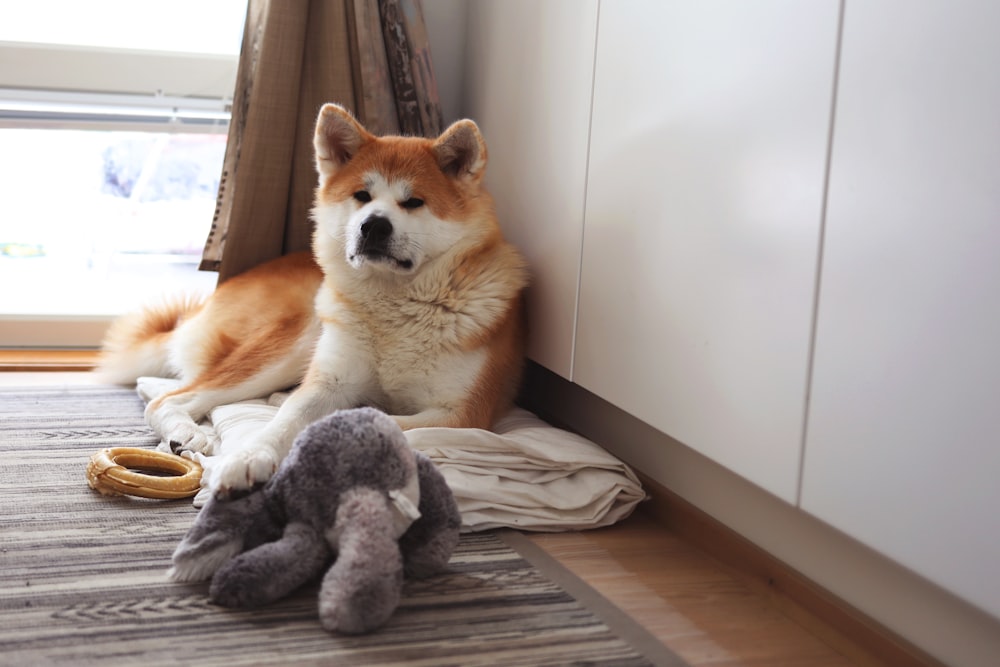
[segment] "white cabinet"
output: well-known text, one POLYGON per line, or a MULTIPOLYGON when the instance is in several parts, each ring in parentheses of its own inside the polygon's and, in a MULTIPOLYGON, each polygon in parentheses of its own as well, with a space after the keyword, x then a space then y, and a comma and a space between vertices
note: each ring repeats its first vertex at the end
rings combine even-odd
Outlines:
POLYGON ((578 324, 572 379, 589 390, 788 501, 797 496, 810 341, 835 65, 839 2, 717 0, 710 2, 606 2, 601 5, 596 67, 578 324))
POLYGON ((565 377, 570 377, 581 245, 597 11, 597 0, 488 0, 471 3, 467 38, 466 113, 481 125, 489 147, 486 183, 495 195, 496 205, 506 236, 522 250, 532 266, 532 283, 528 293, 530 333, 529 357, 565 377))
POLYGON ((813 376, 801 507, 996 616, 1000 616, 1000 312, 1000 39, 1000 5, 994 2, 893 2, 849 3, 845 18, 813 376))
POLYGON ((846 3, 837 71, 839 0, 604 1, 481 0, 470 5, 464 109, 482 125, 492 153, 487 177, 508 235, 529 256, 535 280, 530 296, 531 358, 988 612, 1000 618, 1000 413, 1000 39, 1000 5, 989 0, 846 3), (839 72, 836 113, 831 115, 835 73, 839 72))

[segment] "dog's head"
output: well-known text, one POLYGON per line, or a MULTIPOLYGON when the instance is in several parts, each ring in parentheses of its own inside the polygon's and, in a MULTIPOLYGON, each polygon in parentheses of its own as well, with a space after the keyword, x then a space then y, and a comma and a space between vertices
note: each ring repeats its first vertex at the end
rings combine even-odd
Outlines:
POLYGON ((373 136, 341 106, 329 103, 321 109, 316 126, 314 142, 319 181, 313 215, 317 225, 314 242, 322 263, 345 260, 355 271, 388 275, 414 275, 427 263, 460 245, 474 245, 499 232, 487 211, 493 206, 481 188, 486 162, 486 147, 477 125, 468 119, 456 122, 436 139, 373 136))

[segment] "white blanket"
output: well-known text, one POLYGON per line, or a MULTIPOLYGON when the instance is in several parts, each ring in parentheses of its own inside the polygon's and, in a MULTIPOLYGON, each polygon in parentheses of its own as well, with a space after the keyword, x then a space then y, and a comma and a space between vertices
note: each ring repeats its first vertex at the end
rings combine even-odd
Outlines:
MULTIPOLYGON (((463 519, 464 532, 506 527, 540 531, 576 530, 609 525, 626 517, 645 496, 637 477, 628 466, 591 441, 551 426, 526 410, 515 409, 498 422, 494 432, 477 429, 421 428, 405 432, 411 445, 434 461, 453 491, 463 519)), ((286 394, 276 394, 265 400, 251 400, 212 409, 205 426, 213 428, 221 441, 221 456, 247 442, 275 413, 286 394)), ((159 378, 139 378, 138 394, 146 401, 178 385, 176 381, 159 378)), ((207 469, 216 457, 198 457, 207 469)), ((200 493, 196 505, 205 499, 200 493)))

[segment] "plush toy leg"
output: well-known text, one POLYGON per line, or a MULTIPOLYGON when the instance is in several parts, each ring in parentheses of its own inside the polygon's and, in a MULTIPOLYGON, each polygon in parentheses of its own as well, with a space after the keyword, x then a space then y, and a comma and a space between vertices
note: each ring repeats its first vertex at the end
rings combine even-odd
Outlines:
POLYGON ((443 476, 430 460, 423 456, 417 456, 418 472, 421 491, 419 509, 421 516, 398 541, 404 560, 404 572, 407 577, 424 578, 440 572, 445 569, 460 536, 461 518, 455 499, 443 476))
POLYGON ((335 529, 331 537, 335 542, 336 560, 324 578, 319 598, 319 614, 321 623, 327 631, 355 634, 371 631, 386 622, 399 604, 403 582, 402 561, 398 545, 393 535, 393 516, 384 492, 368 489, 355 489, 342 495, 336 518, 335 529))
POLYGON ((323 536, 304 524, 296 523, 287 526, 281 539, 261 545, 237 556, 220 567, 213 577, 209 593, 213 601, 226 607, 243 607, 264 605, 286 596, 304 584, 321 571, 331 557, 331 551, 323 536))

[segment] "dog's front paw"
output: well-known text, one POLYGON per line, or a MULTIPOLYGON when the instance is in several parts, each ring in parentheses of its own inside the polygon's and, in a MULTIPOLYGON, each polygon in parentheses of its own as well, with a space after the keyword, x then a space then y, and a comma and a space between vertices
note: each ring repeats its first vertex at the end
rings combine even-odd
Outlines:
POLYGON ((184 451, 196 452, 211 456, 217 452, 220 440, 218 435, 212 427, 193 424, 179 424, 165 434, 164 439, 172 453, 179 454, 184 451))
POLYGON ((277 470, 279 459, 270 447, 226 454, 213 466, 209 485, 216 497, 222 499, 241 495, 245 492, 267 481, 277 470))

